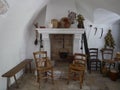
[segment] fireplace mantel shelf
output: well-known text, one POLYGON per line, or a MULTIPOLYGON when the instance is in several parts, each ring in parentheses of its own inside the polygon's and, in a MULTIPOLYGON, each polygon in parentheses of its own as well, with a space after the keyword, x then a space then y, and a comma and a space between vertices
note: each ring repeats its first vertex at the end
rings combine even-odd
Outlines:
POLYGON ((71 28, 36 28, 36 31, 37 29, 39 33, 44 34, 83 34, 85 29, 71 28))

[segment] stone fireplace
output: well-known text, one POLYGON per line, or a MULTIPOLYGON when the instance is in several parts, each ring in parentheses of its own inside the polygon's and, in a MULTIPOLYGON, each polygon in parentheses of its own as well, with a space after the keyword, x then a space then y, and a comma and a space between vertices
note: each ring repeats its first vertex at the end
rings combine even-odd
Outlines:
POLYGON ((70 56, 77 52, 84 52, 80 49, 81 47, 81 37, 84 32, 84 29, 72 28, 36 28, 36 31, 37 29, 39 33, 42 34, 43 46, 43 50, 47 51, 48 55, 48 57, 49 57, 53 60, 61 60, 65 58, 66 58, 66 53, 67 51, 67 56, 70 56), (62 52, 62 54, 60 55, 60 52, 62 52), (64 56, 60 56, 62 55, 64 56))
POLYGON ((73 55, 73 39, 74 35, 72 34, 51 34, 49 35, 50 37, 50 44, 51 48, 50 46, 51 50, 51 59, 54 60, 62 60, 66 59, 71 56, 73 55))

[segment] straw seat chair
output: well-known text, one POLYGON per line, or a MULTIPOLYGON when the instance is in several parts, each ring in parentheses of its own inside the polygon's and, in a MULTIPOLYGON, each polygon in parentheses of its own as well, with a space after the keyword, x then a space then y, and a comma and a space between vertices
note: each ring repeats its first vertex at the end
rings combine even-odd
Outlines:
POLYGON ((87 57, 85 54, 77 53, 76 53, 75 52, 74 57, 73 63, 69 65, 68 78, 67 84, 68 83, 69 84, 70 79, 79 80, 80 82, 80 90, 82 88, 83 80, 84 80, 84 76, 86 68, 86 61, 87 57))
POLYGON ((36 66, 37 76, 37 81, 39 84, 39 88, 40 86, 40 82, 42 79, 46 79, 46 82, 49 77, 51 78, 53 83, 54 83, 53 71, 53 67, 48 57, 47 56, 47 51, 35 51, 37 52, 33 52, 33 54, 36 66))

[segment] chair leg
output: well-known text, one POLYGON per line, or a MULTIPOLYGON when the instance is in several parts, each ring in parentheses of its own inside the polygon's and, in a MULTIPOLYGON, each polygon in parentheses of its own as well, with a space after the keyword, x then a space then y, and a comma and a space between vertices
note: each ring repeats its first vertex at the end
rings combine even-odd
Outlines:
POLYGON ((51 73, 52 82, 54 85, 54 78, 53 74, 53 70, 52 68, 51 73))
POLYGON ((109 66, 109 70, 110 72, 111 65, 110 63, 109 66))
POLYGON ((115 63, 113 64, 114 66, 115 69, 115 63))
MULTIPOLYGON (((85 71, 83 71, 83 78, 85 81, 85 71)), ((83 81, 82 80, 82 82, 83 82, 83 81)))
POLYGON ((104 61, 102 61, 101 64, 101 71, 103 74, 103 70, 105 66, 105 65, 104 61))
POLYGON ((82 85, 83 79, 83 73, 84 72, 80 73, 80 78, 79 76, 80 84, 80 89, 82 89, 82 85))
POLYGON ((68 72, 68 77, 67 84, 69 84, 70 76, 70 68, 68 72))
POLYGON ((41 79, 41 74, 39 74, 38 82, 39 80, 38 84, 39 82, 39 90, 41 86, 40 87, 41 79))
POLYGON ((84 77, 84 72, 82 70, 80 74, 81 74, 81 83, 83 83, 84 77))
POLYGON ((96 62, 96 72, 97 70, 98 62, 96 62))
POLYGON ((100 63, 99 61, 100 65, 100 73, 102 73, 101 61, 100 63))
POLYGON ((39 82, 39 71, 37 69, 37 82, 39 82))
MULTIPOLYGON (((45 77, 47 77, 48 74, 48 72, 44 72, 45 77)), ((47 78, 45 80, 45 84, 48 80, 48 78, 47 78)))
POLYGON ((40 88, 40 79, 39 81, 39 90, 40 88))
POLYGON ((91 62, 88 64, 90 64, 89 67, 89 71, 91 74, 91 62))

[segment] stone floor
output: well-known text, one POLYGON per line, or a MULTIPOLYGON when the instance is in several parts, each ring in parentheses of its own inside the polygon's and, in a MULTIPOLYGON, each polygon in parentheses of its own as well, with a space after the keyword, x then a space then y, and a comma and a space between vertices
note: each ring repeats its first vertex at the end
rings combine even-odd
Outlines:
POLYGON ((67 84, 67 80, 68 64, 66 63, 58 63, 60 64, 56 64, 54 68, 55 84, 53 85, 50 79, 46 82, 43 81, 41 84, 41 88, 39 89, 39 85, 36 81, 36 77, 35 74, 26 74, 21 77, 18 81, 19 85, 19 88, 15 88, 15 84, 11 85, 10 90, 116 90, 120 90, 120 79, 117 79, 117 81, 113 81, 109 78, 108 77, 104 77, 98 72, 91 72, 91 74, 90 74, 86 71, 85 75, 85 79, 83 84, 82 89, 80 89, 79 85, 79 81, 75 81, 71 80, 69 84, 67 84))

